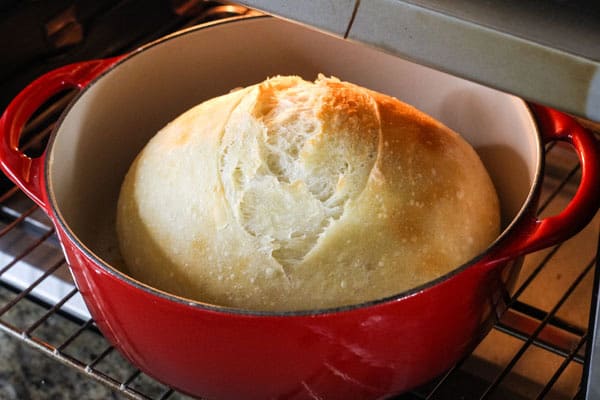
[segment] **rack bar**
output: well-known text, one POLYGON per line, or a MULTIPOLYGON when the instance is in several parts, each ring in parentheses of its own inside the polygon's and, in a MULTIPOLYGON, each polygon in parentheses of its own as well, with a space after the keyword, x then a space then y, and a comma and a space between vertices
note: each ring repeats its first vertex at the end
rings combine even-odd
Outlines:
POLYGON ((572 360, 574 360, 576 353, 581 349, 588 339, 586 333, 580 340, 577 344, 565 358, 561 364, 542 390, 535 399, 540 400, 542 399, 548 394, 563 372, 572 360))
POLYGON ((111 353, 114 351, 114 347, 112 345, 108 345, 110 346, 107 346, 103 352, 102 352, 93 360, 85 367, 86 372, 90 372, 94 370, 95 366, 111 353))
POLYGON ((568 288, 545 318, 540 323, 537 329, 529 336, 525 342, 516 353, 513 358, 491 383, 481 397, 481 399, 489 398, 504 378, 512 369, 525 352, 534 341, 542 330, 548 323, 551 317, 555 315, 556 313, 583 279, 588 272, 590 272, 596 261, 594 260, 589 263, 568 288))
POLYGON ((1 308, 0 309, 0 317, 27 295, 46 278, 64 264, 64 260, 60 260, 60 261, 56 263, 45 271, 41 276, 32 283, 29 287, 18 294, 14 299, 10 301, 1 308))
POLYGON ((53 306, 41 317, 27 328, 23 333, 23 334, 28 336, 43 323, 61 307, 79 291, 75 288, 65 296, 53 306))
POLYGON ((94 324, 94 320, 90 319, 83 324, 77 330, 58 346, 56 348, 54 352, 57 356, 61 353, 76 339, 85 331, 91 326, 94 324))
POLYGON ((43 242, 54 234, 54 229, 47 232, 40 238, 25 249, 18 255, 12 260, 0 269, 0 276, 15 265, 19 261, 29 254, 43 242))

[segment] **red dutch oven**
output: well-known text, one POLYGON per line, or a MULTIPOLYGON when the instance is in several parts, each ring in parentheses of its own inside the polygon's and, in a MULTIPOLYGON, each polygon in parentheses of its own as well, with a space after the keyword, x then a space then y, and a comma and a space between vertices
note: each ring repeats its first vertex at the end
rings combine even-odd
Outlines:
POLYGON ((596 140, 568 116, 541 106, 528 107, 518 98, 343 40, 270 17, 253 17, 201 26, 172 35, 120 58, 85 62, 58 68, 35 81, 13 100, 0 120, 0 158, 3 171, 49 215, 55 225, 75 282, 101 331, 125 357, 149 375, 187 394, 212 398, 288 399, 383 398, 420 385, 444 372, 475 347, 505 306, 504 301, 517 275, 523 255, 563 241, 585 226, 597 211, 600 200, 599 152, 596 140), (319 73, 332 75, 397 97, 420 108, 462 134, 475 147, 490 172, 502 203, 503 231, 484 253, 433 282, 394 296, 343 308, 297 312, 254 312, 217 306, 170 295, 138 282, 120 270, 114 228, 116 200, 123 176, 138 151, 157 130, 182 112, 201 101, 278 74, 296 74, 312 80, 319 73), (579 188, 570 203, 557 215, 538 220, 535 208, 541 188, 546 143, 567 141, 580 158, 582 176, 579 188), (29 116, 50 97, 66 88, 78 88, 80 92, 62 116, 42 157, 31 159, 18 150, 19 136, 29 116))

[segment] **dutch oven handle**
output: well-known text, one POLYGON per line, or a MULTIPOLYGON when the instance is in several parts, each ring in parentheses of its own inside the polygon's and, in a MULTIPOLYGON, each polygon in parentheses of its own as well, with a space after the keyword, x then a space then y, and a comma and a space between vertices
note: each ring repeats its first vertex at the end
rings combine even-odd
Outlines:
POLYGON ((531 104, 531 108, 536 116, 544 144, 556 141, 564 141, 571 144, 578 156, 581 168, 581 179, 578 189, 569 203, 559 214, 541 219, 531 216, 523 220, 516 226, 507 241, 501 244, 492 252, 484 264, 490 266, 557 244, 569 238, 577 233, 591 221, 600 206, 600 146, 593 133, 587 131, 571 117, 565 114, 543 106, 531 104))
POLYGON ((47 73, 38 78, 21 91, 8 106, 0 119, 0 167, 9 178, 33 200, 48 213, 48 207, 45 200, 43 181, 45 153, 36 158, 30 158, 19 149, 19 140, 25 126, 31 116, 36 110, 53 96, 66 89, 83 89, 87 84, 120 59, 122 56, 112 58, 75 63, 58 68, 47 73))

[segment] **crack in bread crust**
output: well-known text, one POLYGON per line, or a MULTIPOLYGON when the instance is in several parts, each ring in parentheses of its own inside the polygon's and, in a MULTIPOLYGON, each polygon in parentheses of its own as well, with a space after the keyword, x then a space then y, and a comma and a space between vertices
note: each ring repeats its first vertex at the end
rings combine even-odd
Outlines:
POLYGON ((380 133, 376 103, 366 91, 349 90, 347 86, 341 86, 337 80, 320 77, 314 84, 298 78, 290 79, 273 78, 257 86, 250 95, 234 110, 226 127, 220 146, 220 177, 227 201, 237 222, 250 235, 260 242, 261 249, 272 256, 289 274, 291 268, 301 262, 316 245, 323 232, 343 215, 346 204, 362 192, 377 158, 380 133), (366 131, 356 140, 356 125, 364 126, 366 131))

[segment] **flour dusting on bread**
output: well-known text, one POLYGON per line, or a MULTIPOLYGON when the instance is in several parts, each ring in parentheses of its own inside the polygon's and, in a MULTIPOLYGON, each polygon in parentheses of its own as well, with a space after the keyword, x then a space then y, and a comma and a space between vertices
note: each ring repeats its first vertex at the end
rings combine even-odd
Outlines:
POLYGON ((316 243, 320 235, 343 214, 345 204, 358 196, 363 190, 376 159, 379 137, 376 104, 366 91, 353 87, 342 87, 333 91, 330 85, 337 85, 339 81, 322 77, 313 84, 296 77, 275 77, 256 87, 230 116, 221 144, 219 170, 227 201, 238 223, 250 234, 262 241, 262 250, 273 256, 284 268, 300 263, 316 243), (356 132, 351 127, 360 125, 363 130, 359 139, 354 138, 356 132), (339 96, 344 96, 344 102, 338 102, 339 96))

